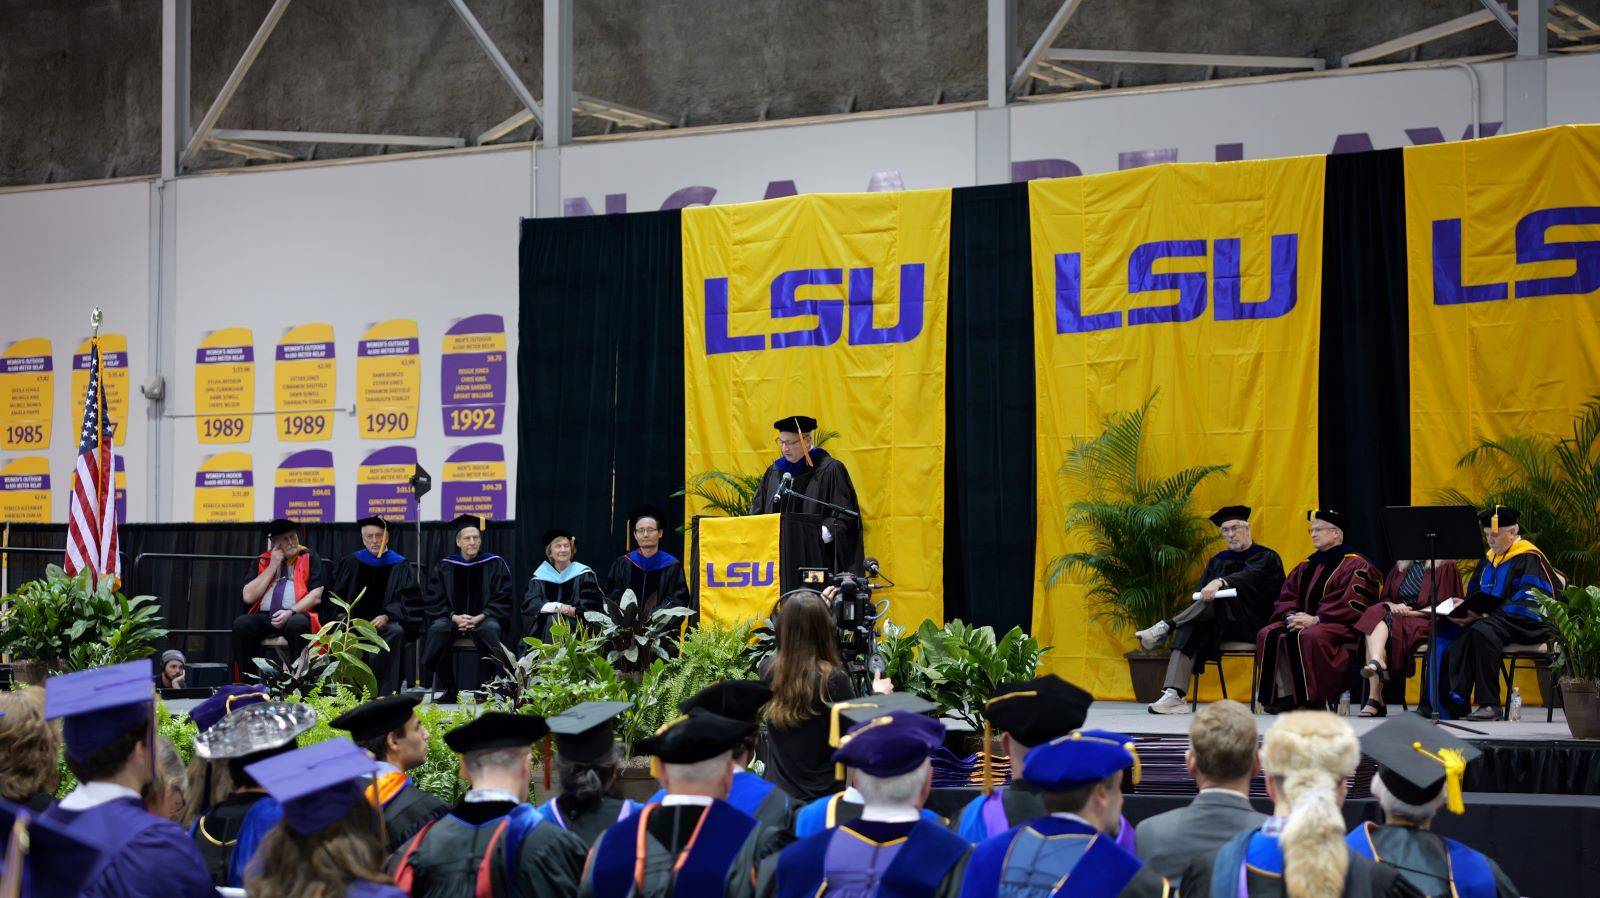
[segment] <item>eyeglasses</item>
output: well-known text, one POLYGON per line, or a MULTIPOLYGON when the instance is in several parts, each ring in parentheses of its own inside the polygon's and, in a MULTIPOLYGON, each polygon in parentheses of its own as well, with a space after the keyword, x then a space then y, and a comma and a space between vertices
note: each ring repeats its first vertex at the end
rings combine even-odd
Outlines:
POLYGON ((1242 524, 1234 524, 1232 525, 1223 525, 1220 529, 1223 534, 1228 534, 1245 531, 1248 529, 1248 525, 1242 524))
POLYGON ((780 437, 775 440, 776 444, 783 448, 789 448, 801 445, 802 441, 798 439, 792 440, 787 440, 780 437))

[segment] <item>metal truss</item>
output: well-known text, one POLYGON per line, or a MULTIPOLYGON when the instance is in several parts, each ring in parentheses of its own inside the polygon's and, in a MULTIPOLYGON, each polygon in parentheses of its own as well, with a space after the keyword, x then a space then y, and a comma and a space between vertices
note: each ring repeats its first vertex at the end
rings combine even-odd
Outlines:
MULTIPOLYGON (((511 116, 472 139, 449 136, 288 131, 253 129, 223 129, 216 126, 293 0, 275 1, 209 107, 183 142, 178 169, 187 169, 202 151, 210 149, 238 156, 247 161, 277 162, 294 161, 300 157, 273 144, 334 144, 413 148, 455 148, 493 143, 531 123, 544 130, 545 124, 542 107, 463 0, 444 0, 466 26, 521 107, 511 116)), ((666 116, 585 95, 572 94, 571 113, 604 121, 607 129, 620 128, 643 129, 673 127, 673 121, 666 116)), ((179 37, 187 45, 188 34, 179 37)))

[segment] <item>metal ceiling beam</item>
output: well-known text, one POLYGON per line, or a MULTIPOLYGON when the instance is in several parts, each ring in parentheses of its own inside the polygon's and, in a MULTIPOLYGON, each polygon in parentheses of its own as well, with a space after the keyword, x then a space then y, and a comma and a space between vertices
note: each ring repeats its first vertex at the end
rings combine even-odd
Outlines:
POLYGON ((1084 0, 1064 0, 1038 39, 1019 64, 1011 80, 1009 94, 1014 97, 1019 93, 1044 53, 1053 44, 1084 0))
POLYGON ((1515 38, 1517 34, 1517 24, 1511 13, 1497 0, 1479 0, 1482 4, 1506 30, 1508 34, 1515 38))
POLYGON ((1486 9, 1481 10, 1344 55, 1341 59, 1341 65, 1345 67, 1378 59, 1438 39, 1474 28, 1495 20, 1494 14, 1486 9))
POLYGON ((1041 56, 1043 60, 1138 64, 1185 65, 1258 68, 1323 70, 1326 65, 1325 60, 1318 58, 1141 51, 1080 49, 1047 49, 1041 56))
POLYGON ((549 120, 542 122, 541 141, 546 148, 570 143, 572 137, 573 67, 572 63, 573 43, 573 0, 543 0, 543 95, 546 105, 551 111, 549 120))
MULTIPOLYGON (((574 114, 587 116, 611 122, 621 127, 648 128, 652 126, 666 128, 673 127, 673 121, 666 116, 583 94, 574 94, 571 109, 574 114)), ((500 139, 533 121, 527 110, 521 110, 481 133, 476 139, 476 144, 483 145, 500 139)))
POLYGON ((1548 51, 1548 33, 1545 27, 1548 18, 1549 0, 1518 0, 1518 29, 1514 32, 1518 47, 1517 55, 1519 59, 1530 59, 1546 56, 1548 51))
POLYGON ((181 160, 181 165, 186 166, 191 163, 206 141, 221 115, 231 101, 242 81, 260 54, 267 40, 280 21, 291 0, 276 0, 272 6, 238 62, 228 77, 218 95, 198 124, 188 143, 181 160))
POLYGON ((457 148, 466 146, 466 140, 458 137, 322 132, 308 132, 250 129, 213 129, 212 136, 221 140, 241 141, 347 144, 360 145, 386 145, 443 148, 457 148))
POLYGON ((260 161, 292 161, 298 158, 295 154, 280 149, 246 141, 229 139, 218 137, 214 131, 207 142, 209 146, 220 151, 260 161))
POLYGON ((191 0, 163 0, 161 178, 166 181, 175 178, 181 172, 181 159, 189 137, 191 57, 191 0))
POLYGON ((489 58, 496 69, 534 121, 543 122, 542 114, 539 104, 518 75, 469 9, 463 0, 446 0, 466 25, 489 58))

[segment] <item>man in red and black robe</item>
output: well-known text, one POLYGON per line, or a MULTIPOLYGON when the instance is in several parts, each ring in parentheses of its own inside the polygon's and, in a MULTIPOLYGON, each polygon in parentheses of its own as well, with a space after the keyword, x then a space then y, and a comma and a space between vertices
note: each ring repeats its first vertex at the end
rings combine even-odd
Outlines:
POLYGON ((1256 637, 1258 668, 1256 696, 1269 714, 1304 707, 1324 707, 1346 688, 1354 651, 1362 639, 1355 627, 1365 609, 1380 599, 1382 574, 1361 555, 1347 552, 1343 542, 1347 518, 1334 510, 1319 509, 1308 513, 1311 540, 1316 551, 1289 573, 1269 623, 1256 637))

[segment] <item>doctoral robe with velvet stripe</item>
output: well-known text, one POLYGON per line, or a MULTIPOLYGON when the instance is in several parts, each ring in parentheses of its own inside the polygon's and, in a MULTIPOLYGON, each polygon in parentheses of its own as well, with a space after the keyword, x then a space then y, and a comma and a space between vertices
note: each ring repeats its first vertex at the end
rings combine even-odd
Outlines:
MULTIPOLYGON (((988 796, 978 795, 965 805, 955 820, 954 829, 959 836, 975 844, 1019 825, 1046 815, 1041 794, 1037 789, 1024 781, 1015 781, 995 788, 988 796)), ((1115 839, 1117 844, 1130 853, 1137 853, 1135 827, 1122 815, 1115 839)))
MULTIPOLYGON (((736 770, 726 802, 755 818, 764 825, 781 830, 789 830, 795 809, 792 799, 781 789, 771 782, 746 770, 736 770)), ((653 795, 647 803, 656 803, 666 796, 663 788, 653 795)))
POLYGON ((1264 705, 1292 699, 1298 705, 1335 700, 1345 689, 1361 636, 1355 626, 1367 608, 1381 599, 1381 574, 1369 561, 1341 546, 1314 553, 1288 574, 1270 622, 1257 636, 1258 676, 1255 693, 1264 705), (1307 613, 1318 619, 1315 624, 1300 630, 1290 629, 1285 621, 1294 613, 1307 613), (1290 691, 1280 696, 1275 681, 1280 663, 1286 660, 1290 691))
POLYGON ((754 893, 757 866, 769 855, 781 849, 785 838, 722 800, 714 800, 710 806, 649 804, 636 814, 609 827, 592 848, 578 895, 588 898, 747 898, 754 893), (641 864, 637 852, 641 840, 646 851, 641 864))
POLYGON ((834 559, 834 570, 863 573, 865 552, 860 518, 843 514, 807 499, 818 499, 843 508, 860 512, 861 507, 849 473, 844 464, 821 449, 812 449, 812 466, 803 461, 791 464, 780 456, 766 471, 752 501, 751 514, 793 512, 820 516, 833 537, 830 543, 823 543, 819 533, 815 542, 801 553, 805 559, 834 559), (774 495, 781 483, 784 472, 793 476, 790 493, 774 501, 774 495))
POLYGON ((1114 839, 1079 820, 1049 815, 1013 828, 980 843, 973 852, 964 877, 961 895, 965 898, 1165 898, 1176 893, 1163 878, 1149 870, 1138 857, 1117 845, 1114 839))
POLYGON ((1215 579, 1225 580, 1225 587, 1238 590, 1235 598, 1218 598, 1213 601, 1214 619, 1178 627, 1173 635, 1172 648, 1201 661, 1217 660, 1222 642, 1245 642, 1254 640, 1256 634, 1268 620, 1274 605, 1280 596, 1285 577, 1282 560, 1276 551, 1254 542, 1249 548, 1239 552, 1224 549, 1210 558, 1197 582, 1196 592, 1215 579))
POLYGON ((1465 844, 1416 827, 1366 822, 1355 828, 1347 838, 1347 844, 1363 856, 1388 863, 1400 872, 1401 877, 1430 898, 1514 898, 1522 894, 1493 860, 1465 844))
POLYGON ((396 873, 402 856, 411 869, 411 898, 475 898, 481 875, 489 875, 496 898, 542 898, 546 896, 569 896, 576 893, 586 847, 579 838, 533 812, 535 824, 527 829, 517 850, 515 866, 507 865, 505 835, 495 841, 495 832, 519 806, 509 801, 462 802, 407 842, 390 859, 390 874, 396 873), (492 841, 494 853, 484 863, 492 841))
POLYGON ((756 893, 762 898, 954 898, 959 895, 971 844, 940 825, 921 820, 893 823, 859 820, 812 835, 793 844, 762 864, 756 893))
POLYGON ((646 615, 658 608, 682 607, 690 604, 682 562, 663 550, 647 557, 636 549, 615 559, 608 572, 605 587, 606 595, 614 601, 619 601, 624 591, 632 590, 646 615))
MULTIPOLYGON (((1238 834, 1214 854, 1197 857, 1186 867, 1181 880, 1181 898, 1289 898, 1283 877, 1284 857, 1276 837, 1256 828, 1238 834)), ((1340 898, 1422 898, 1422 893, 1403 879, 1396 869, 1384 862, 1375 862, 1345 845, 1350 860, 1340 898)), ((1268 829, 1276 822, 1269 819, 1268 829)))

